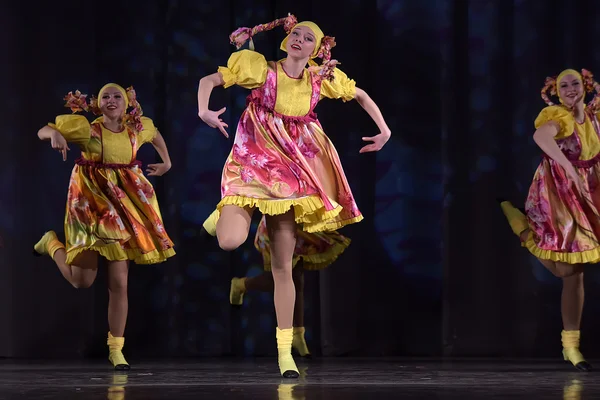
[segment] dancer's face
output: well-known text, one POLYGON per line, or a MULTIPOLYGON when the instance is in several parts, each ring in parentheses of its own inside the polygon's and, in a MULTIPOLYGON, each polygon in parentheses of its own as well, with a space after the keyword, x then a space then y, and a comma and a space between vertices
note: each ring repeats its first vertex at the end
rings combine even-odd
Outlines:
POLYGON ((316 36, 310 28, 303 26, 294 28, 289 37, 286 44, 286 50, 290 57, 299 58, 310 58, 315 49, 316 43, 316 36))
MULTIPOLYGON (((583 95, 584 90, 583 85, 580 79, 576 76, 572 74, 568 74, 561 80, 558 88, 560 97, 566 102, 571 103, 575 101, 575 99, 583 95)), ((580 100, 583 101, 583 98, 580 100)))
POLYGON ((126 103, 122 93, 119 89, 113 87, 109 87, 102 94, 102 96, 99 100, 99 105, 101 112, 105 115, 110 118, 117 118, 123 116, 125 112, 126 108, 126 103))

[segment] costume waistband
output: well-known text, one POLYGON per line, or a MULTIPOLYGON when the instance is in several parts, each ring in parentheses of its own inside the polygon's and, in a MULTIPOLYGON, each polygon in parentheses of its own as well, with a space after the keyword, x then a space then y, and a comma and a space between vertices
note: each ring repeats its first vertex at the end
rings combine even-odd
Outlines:
MULTIPOLYGON (((600 153, 588 160, 569 160, 574 167, 579 168, 590 168, 594 166, 600 162, 600 153)), ((552 158, 548 156, 548 155, 544 153, 543 155, 545 159, 552 160, 552 158)))
POLYGON ((142 165, 141 161, 135 160, 128 164, 124 164, 104 163, 85 159, 82 157, 75 160, 76 165, 85 166, 89 166, 95 168, 100 168, 117 169, 128 168, 141 167, 142 165))
POLYGON ((312 110, 304 116, 289 116, 281 114, 277 112, 269 107, 264 106, 258 99, 249 96, 247 97, 246 106, 252 103, 255 107, 268 112, 288 123, 293 122, 297 123, 300 122, 307 123, 314 122, 318 122, 317 114, 312 110))

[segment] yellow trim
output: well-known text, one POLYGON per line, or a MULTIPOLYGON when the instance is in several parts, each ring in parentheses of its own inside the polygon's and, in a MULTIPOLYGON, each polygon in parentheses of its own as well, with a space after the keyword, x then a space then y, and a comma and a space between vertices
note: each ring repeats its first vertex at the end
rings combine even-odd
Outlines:
MULTIPOLYGON (((175 250, 172 248, 165 250, 154 250, 148 253, 143 253, 138 249, 123 249, 119 243, 111 243, 109 244, 93 245, 89 247, 76 248, 68 249, 66 257, 66 264, 71 265, 78 255, 85 251, 95 251, 110 261, 122 261, 129 260, 134 262, 139 265, 154 264, 164 262, 166 259, 175 255, 175 250)), ((103 243, 99 241, 98 243, 103 243)))
POLYGON ((234 205, 243 208, 258 208, 261 213, 267 215, 280 215, 285 213, 293 207, 295 215, 295 222, 303 225, 303 230, 310 233, 336 230, 346 225, 358 222, 364 219, 362 215, 345 220, 336 221, 334 220, 342 210, 342 206, 332 201, 334 209, 327 211, 321 198, 317 195, 313 195, 295 199, 259 199, 236 195, 234 196, 226 196, 218 203, 216 209, 203 224, 204 229, 213 236, 216 236, 216 225, 219 218, 222 207, 226 205, 234 205))
POLYGON ((540 259, 571 264, 596 263, 600 262, 600 247, 580 252, 572 253, 555 252, 555 251, 540 249, 533 240, 533 232, 530 231, 526 241, 521 245, 527 248, 534 256, 540 259))

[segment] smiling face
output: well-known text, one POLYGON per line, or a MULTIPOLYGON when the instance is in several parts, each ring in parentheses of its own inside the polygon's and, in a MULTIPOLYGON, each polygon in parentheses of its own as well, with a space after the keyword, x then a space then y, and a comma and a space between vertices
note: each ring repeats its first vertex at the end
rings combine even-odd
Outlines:
POLYGON ((581 101, 583 101, 583 94, 584 90, 583 85, 580 79, 576 76, 572 74, 568 74, 561 79, 558 87, 559 95, 565 102, 572 103, 577 98, 581 96, 582 97, 581 101))
POLYGON ((301 59, 304 58, 310 58, 315 50, 316 42, 316 38, 314 32, 309 28, 305 26, 299 26, 294 28, 290 34, 286 44, 286 51, 290 57, 301 59))
POLYGON ((126 108, 126 99, 124 99, 122 92, 118 88, 114 87, 109 87, 103 91, 99 100, 99 106, 102 113, 108 117, 113 119, 120 117, 125 114, 126 108))

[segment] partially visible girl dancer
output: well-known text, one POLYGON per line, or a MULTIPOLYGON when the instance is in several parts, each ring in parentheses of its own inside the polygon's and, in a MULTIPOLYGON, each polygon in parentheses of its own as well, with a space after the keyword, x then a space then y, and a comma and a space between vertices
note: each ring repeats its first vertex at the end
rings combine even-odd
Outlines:
POLYGON ((38 131, 38 138, 51 142, 51 147, 62 155, 63 161, 67 160, 68 142, 80 146, 82 156, 75 161, 68 188, 66 212, 64 223, 65 244, 61 243, 54 231, 47 231, 34 247, 34 255, 48 255, 54 260, 65 279, 76 288, 89 288, 96 278, 99 255, 108 260, 108 285, 109 293, 108 316, 109 331, 108 336, 109 360, 117 371, 131 369, 122 353, 128 309, 127 287, 129 260, 139 264, 161 263, 175 254, 173 243, 165 231, 155 191, 143 173, 140 162, 136 160, 136 152, 145 143, 152 143, 163 162, 147 165, 148 176, 161 176, 170 169, 171 163, 166 144, 151 119, 144 117, 133 88, 126 89, 110 82, 99 91, 98 100, 92 97, 88 105, 84 94, 70 92, 65 98, 66 104, 73 112, 90 111, 100 116, 91 123, 82 115, 61 115, 38 131), (132 107, 130 113, 126 113, 128 106, 132 107))
POLYGON ((525 214, 507 201, 502 201, 501 206, 514 233, 519 236, 522 244, 552 273, 563 280, 561 303, 563 326, 562 336, 563 357, 581 371, 589 371, 593 368, 584 358, 579 349, 580 339, 580 329, 584 300, 584 265, 600 262, 600 127, 598 119, 600 85, 594 81, 591 72, 584 70, 580 72, 568 68, 560 73, 557 78, 548 78, 541 94, 548 106, 542 110, 535 122, 534 139, 545 155, 535 173, 525 206, 525 214), (558 95, 561 105, 552 104, 547 94, 549 90, 552 95, 558 95), (591 103, 584 104, 585 93, 597 93, 591 103))
POLYGON ((267 63, 263 55, 251 50, 242 50, 232 54, 226 67, 220 67, 217 72, 201 79, 198 91, 199 116, 208 125, 218 129, 228 138, 227 126, 220 117, 225 108, 215 112, 208 109, 210 96, 214 87, 238 85, 253 90, 248 97, 247 107, 240 118, 233 147, 224 167, 222 181, 222 199, 204 227, 210 235, 217 236, 220 247, 228 251, 234 250, 247 239, 252 213, 257 207, 266 217, 266 225, 271 244, 271 265, 274 282, 274 300, 278 325, 276 330, 279 369, 283 377, 296 378, 300 375, 291 354, 295 292, 292 276, 292 267, 298 227, 307 232, 332 231, 363 219, 353 197, 334 146, 324 132, 313 110, 322 98, 349 100, 356 99, 372 118, 381 131, 376 136, 362 139, 373 142, 361 148, 361 152, 379 151, 389 139, 391 133, 376 104, 341 71, 335 68, 337 61, 331 59, 331 48, 335 45, 334 38, 325 36, 314 22, 297 23, 294 15, 252 28, 239 28, 229 38, 239 48, 256 33, 283 25, 288 35, 280 46, 289 55, 285 60, 267 63), (324 60, 320 67, 312 60, 318 56, 324 60))
MULTIPOLYGON (((296 293, 293 317, 293 331, 292 348, 296 350, 301 357, 311 357, 305 338, 304 311, 304 270, 313 271, 322 270, 334 262, 345 250, 352 241, 336 231, 310 233, 297 229, 297 239, 292 262, 292 277, 296 293)), ((271 247, 265 217, 259 223, 255 239, 255 246, 262 256, 265 271, 260 275, 253 277, 233 278, 231 282, 230 295, 230 303, 237 306, 242 305, 244 294, 249 291, 274 292, 274 282, 271 267, 271 247)))

